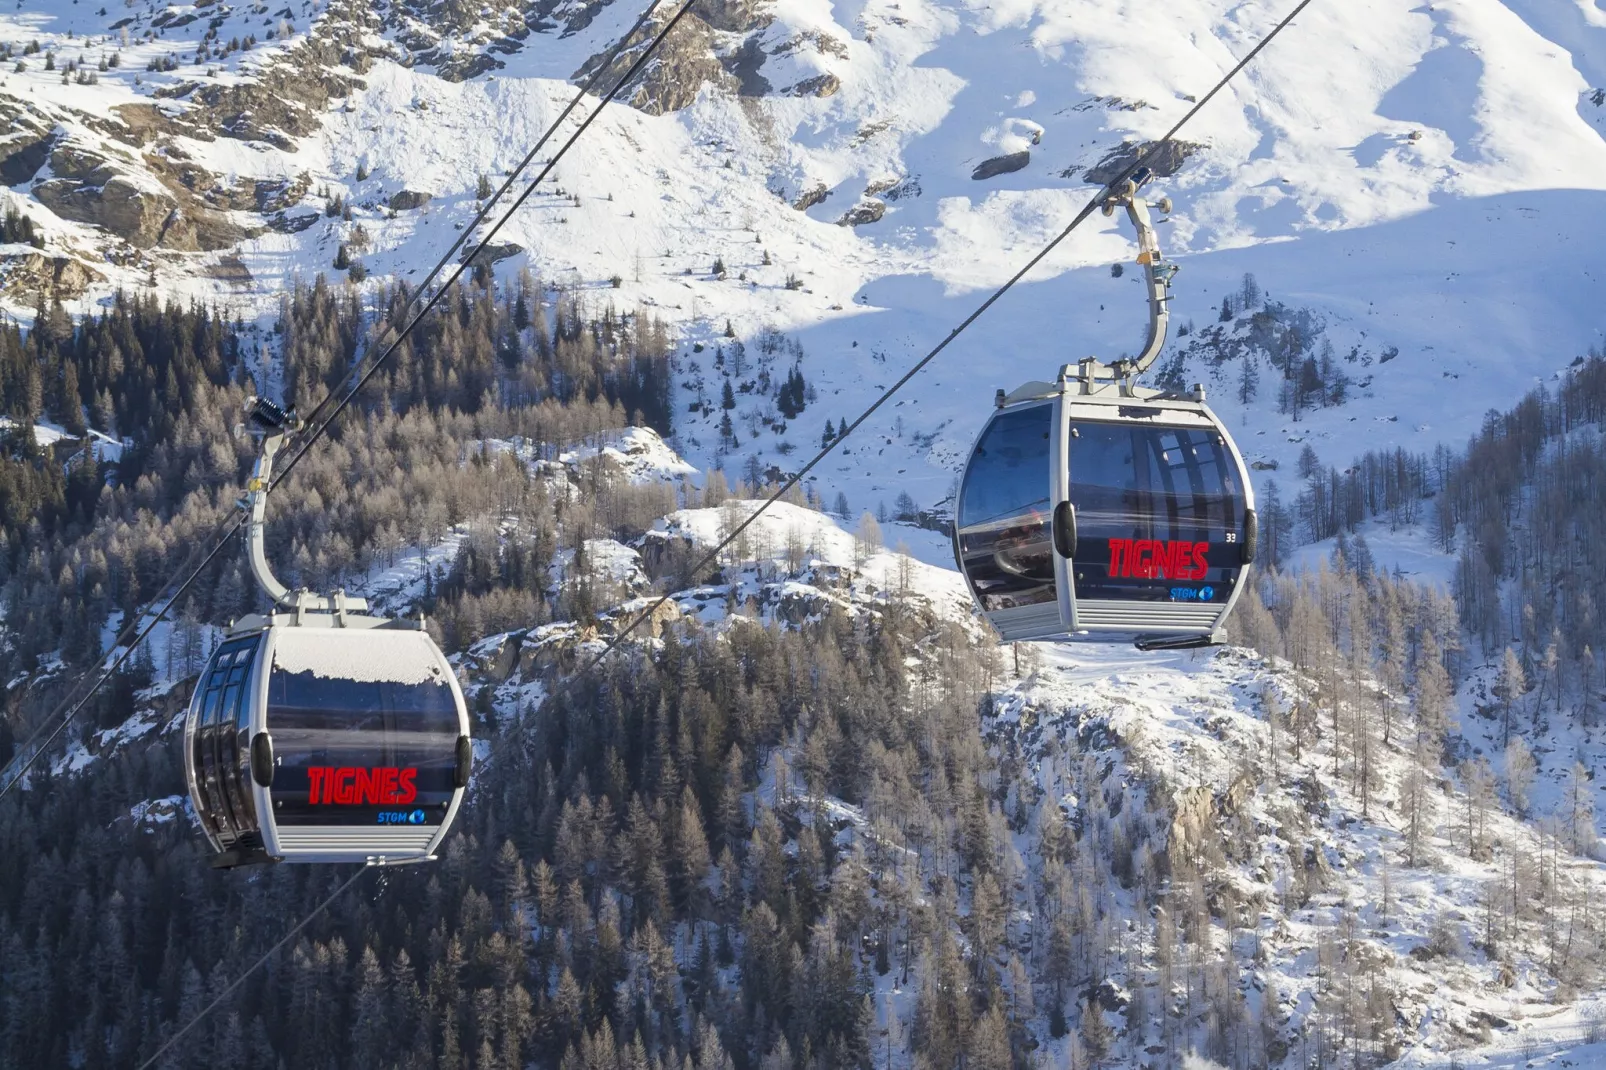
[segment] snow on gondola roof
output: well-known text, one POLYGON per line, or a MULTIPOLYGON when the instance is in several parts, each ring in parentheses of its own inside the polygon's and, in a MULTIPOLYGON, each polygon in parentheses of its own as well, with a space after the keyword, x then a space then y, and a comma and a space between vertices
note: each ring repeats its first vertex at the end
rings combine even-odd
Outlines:
POLYGON ((444 670, 433 644, 424 632, 384 629, 349 630, 332 628, 289 628, 275 629, 273 653, 275 670, 290 673, 310 672, 321 678, 416 685, 434 680, 445 683, 444 670))

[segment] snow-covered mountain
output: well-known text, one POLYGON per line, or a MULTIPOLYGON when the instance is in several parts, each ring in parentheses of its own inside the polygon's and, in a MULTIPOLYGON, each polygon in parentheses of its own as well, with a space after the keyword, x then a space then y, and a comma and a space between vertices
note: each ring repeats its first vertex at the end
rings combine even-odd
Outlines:
MULTIPOLYGON (((504 278, 523 268, 591 303, 655 314, 677 329, 675 457, 653 441, 647 477, 794 468, 843 417, 851 418, 1066 223, 1112 167, 1165 129, 1286 12, 1284 2, 1099 0, 706 1, 497 237, 492 258, 504 278), (773 390, 794 366, 808 383, 802 412, 782 417, 773 390), (733 436, 721 435, 720 380, 734 367, 733 436)), ((1287 478, 1304 448, 1341 467, 1362 450, 1460 444, 1484 419, 1602 343, 1606 244, 1606 4, 1599 0, 1319 0, 1188 130, 1156 188, 1176 202, 1161 245, 1180 265, 1171 374, 1203 381, 1263 478, 1287 478), (1296 416, 1283 410, 1264 339, 1292 326, 1322 374, 1325 399, 1296 416)), ((41 243, 0 245, 0 288, 8 313, 27 318, 42 287, 87 312, 116 289, 150 286, 270 323, 287 280, 360 262, 370 279, 420 279, 638 14, 623 4, 234 3, 93 5, 50 0, 0 15, 1 204, 31 218, 41 243)), ((1269 680, 1292 704, 1316 685, 1240 653, 1144 657, 1087 649, 1052 652, 1008 682, 989 739, 1017 766, 1038 804, 1017 839, 1028 856, 1053 800, 1071 814, 1090 800, 1055 754, 1076 739, 1117 785, 1164 790, 1173 813, 1200 799, 1218 828, 1253 830, 1268 859, 1236 860, 1230 879, 1241 899, 1266 903, 1286 894, 1294 867, 1278 815, 1309 806, 1323 895, 1264 942, 1256 975, 1289 996, 1290 1021, 1314 1020, 1319 930, 1355 921, 1368 959, 1396 967, 1399 1055, 1416 1067, 1501 1030, 1488 1059, 1511 1061, 1518 1020, 1554 1042, 1584 1039, 1598 1000, 1567 1008, 1554 986, 1437 967, 1469 928, 1497 868, 1452 859, 1446 836, 1441 870, 1386 876, 1400 818, 1362 812, 1318 760, 1271 783, 1248 807, 1224 807, 1238 773, 1265 759, 1260 689, 1269 680)), ((1112 356, 1137 342, 1145 313, 1135 274, 1110 271, 1133 250, 1118 221, 1096 216, 817 472, 811 489, 855 513, 909 498, 940 513, 995 387, 1011 387, 1088 354, 1112 356)), ((912 528, 899 532, 919 565, 855 550, 852 535, 787 506, 761 532, 774 567, 742 577, 761 616, 800 612, 824 596, 862 612, 914 570, 935 614, 970 621, 942 538, 912 528), (810 575, 778 549, 805 526, 810 575), (827 566, 841 588, 823 596, 813 582, 827 566)), ((1372 540, 1377 558, 1440 584, 1450 564, 1417 532, 1372 540)), ((512 710, 528 695, 503 635, 471 658, 512 710)), ((704 545, 726 520, 714 509, 671 514, 649 539, 704 545)), ((1547 842, 1532 822, 1499 818, 1502 842, 1544 860, 1547 842)), ((678 611, 729 624, 725 590, 677 597, 678 611)), ((595 547, 630 589, 640 548, 595 547)), ((1578 860, 1569 887, 1594 889, 1600 867, 1578 860)), ((1392 792, 1408 764, 1392 753, 1378 760, 1392 792)), ((1467 745, 1494 752, 1493 737, 1469 721, 1467 745)), ((1539 937, 1519 924, 1512 938, 1532 960, 1539 937)), ((1558 745, 1540 775, 1557 776, 1570 758, 1558 745)), ((557 625, 524 649, 573 638, 557 625)))
MULTIPOLYGON (((695 8, 621 105, 609 109, 496 239, 501 271, 525 264, 549 282, 662 316, 711 349, 726 322, 747 344, 769 327, 803 345, 802 369, 819 400, 782 436, 796 449, 819 442, 826 420, 850 415, 1027 258, 1091 193, 1088 179, 1165 129, 1284 13, 1283 5, 1200 0, 1157 7, 1116 0, 997 5, 923 0, 836 5, 790 0, 695 8)), ((1276 461, 1294 438, 1343 463, 1358 443, 1422 448, 1462 438, 1486 412, 1598 343, 1606 119, 1606 13, 1595 1, 1468 0, 1425 7, 1375 0, 1314 6, 1186 131, 1162 188, 1178 205, 1162 244, 1180 264, 1178 320, 1213 323, 1222 298, 1252 271, 1273 300, 1313 311, 1338 353, 1400 358, 1370 367, 1352 401, 1288 427, 1270 390, 1246 410, 1215 392, 1252 453, 1276 461)), ((0 151, 7 200, 43 231, 44 251, 8 246, 7 301, 25 316, 43 280, 91 304, 114 288, 156 282, 172 294, 217 300, 247 316, 273 316, 286 277, 331 270, 342 243, 372 276, 421 277, 475 210, 480 175, 498 183, 638 13, 625 7, 543 3, 473 11, 408 4, 135 4, 108 8, 50 2, 0 16, 0 102, 10 126, 0 151)), ((864 507, 907 490, 922 506, 942 500, 977 421, 977 399, 1088 353, 1114 354, 1137 339, 1143 316, 1136 276, 1112 279, 1108 267, 1132 248, 1118 221, 1096 217, 942 359, 887 417, 868 464, 862 443, 823 476, 864 507)), ((680 447, 705 467, 721 453, 713 412, 682 417, 680 447)), ((736 465, 752 452, 784 467, 781 439, 742 434, 736 465)), ((710 358, 688 354, 682 379, 694 384, 710 358)))

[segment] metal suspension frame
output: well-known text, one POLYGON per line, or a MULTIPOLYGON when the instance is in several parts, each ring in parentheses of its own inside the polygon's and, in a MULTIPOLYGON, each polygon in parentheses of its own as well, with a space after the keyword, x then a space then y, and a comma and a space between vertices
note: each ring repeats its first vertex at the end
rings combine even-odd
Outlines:
POLYGON ((315 594, 303 587, 292 591, 274 575, 265 555, 265 513, 268 495, 272 487, 272 471, 275 458, 288 435, 301 429, 302 423, 295 413, 265 399, 255 398, 246 403, 252 433, 261 437, 259 456, 246 486, 247 493, 236 503, 247 515, 247 555, 253 577, 275 606, 294 612, 294 623, 303 623, 306 613, 332 613, 338 626, 347 625, 349 613, 364 613, 368 607, 365 599, 348 595, 340 588, 330 596, 315 594))
POLYGON ((1061 367, 1055 384, 1032 381, 1009 393, 998 389, 994 402, 998 408, 1024 400, 1062 395, 1115 395, 1121 399, 1152 400, 1162 397, 1203 403, 1207 398, 1203 384, 1197 384, 1185 395, 1140 386, 1137 380, 1155 364, 1168 338, 1172 281, 1181 267, 1162 255, 1151 211, 1169 215, 1173 207, 1169 196, 1150 202, 1138 194, 1155 176, 1150 168, 1141 168, 1125 181, 1106 187, 1101 196, 1101 209, 1105 217, 1123 209, 1136 230, 1139 251, 1136 262, 1144 268, 1149 317, 1146 340, 1138 355, 1107 362, 1091 356, 1061 367))

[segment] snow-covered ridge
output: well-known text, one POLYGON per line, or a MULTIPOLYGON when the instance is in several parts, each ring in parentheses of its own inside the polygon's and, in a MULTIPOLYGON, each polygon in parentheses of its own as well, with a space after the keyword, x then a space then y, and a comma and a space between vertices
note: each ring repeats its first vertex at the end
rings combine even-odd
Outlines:
MULTIPOLYGON (((845 7, 786 0, 723 7, 674 54, 687 104, 674 110, 610 108, 498 239, 503 272, 526 263, 548 280, 663 317, 711 349, 727 321, 738 339, 774 327, 803 345, 803 370, 820 399, 783 434, 724 446, 680 400, 680 448, 698 467, 737 470, 753 454, 767 467, 820 440, 825 420, 849 416, 973 307, 977 289, 1003 280, 1086 199, 1088 169, 1163 129, 1283 12, 1274 5, 1192 0, 1160 10, 1128 0, 1041 0, 987 7, 956 0, 877 0, 845 7)), ((1347 463, 1356 441, 1421 448, 1464 438, 1480 417, 1603 339, 1598 318, 1606 157, 1606 25, 1587 1, 1461 0, 1426 9, 1370 0, 1312 7, 1184 135, 1195 148, 1163 188, 1178 204, 1161 244, 1181 265, 1176 320, 1208 324, 1247 270, 1278 300, 1318 315, 1337 349, 1399 353, 1372 370, 1371 395, 1294 422, 1275 412, 1275 390, 1244 406, 1219 382, 1211 397, 1254 453, 1270 461, 1312 443, 1329 463, 1347 463)), ((14 186, 0 195, 43 227, 49 255, 83 259, 101 276, 87 299, 156 278, 176 296, 222 299, 233 311, 270 317, 288 274, 330 271, 342 244, 371 274, 418 278, 476 208, 480 176, 498 181, 572 93, 566 81, 625 32, 634 10, 541 5, 522 29, 498 8, 463 26, 411 4, 383 11, 305 3, 287 19, 235 4, 201 10, 148 4, 102 16, 83 6, 0 16, 0 32, 26 70, 0 69, 0 104, 18 117, 0 151, 14 186), (86 206, 100 169, 252 235, 193 253, 163 213, 86 206), (223 122, 244 105, 272 131, 223 122)), ((908 490, 923 508, 944 500, 977 421, 978 400, 1086 354, 1129 350, 1142 321, 1140 288, 1107 272, 1132 246, 1115 221, 1093 220, 911 387, 906 402, 863 432, 884 439, 867 456, 861 445, 820 474, 821 486, 846 489, 855 512, 908 490)))

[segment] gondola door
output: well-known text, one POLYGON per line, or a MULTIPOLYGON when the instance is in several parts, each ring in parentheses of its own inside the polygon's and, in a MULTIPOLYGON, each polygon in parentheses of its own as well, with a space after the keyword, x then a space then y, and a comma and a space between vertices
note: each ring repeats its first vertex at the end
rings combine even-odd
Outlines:
POLYGON ((1238 465, 1222 433, 1202 417, 1185 423, 1177 413, 1166 414, 1179 422, 1162 424, 1145 419, 1091 420, 1074 413, 1068 424, 1070 497, 1075 509, 1079 536, 1071 565, 1076 629, 1164 634, 1210 632, 1234 598, 1242 566, 1240 547, 1245 535, 1245 492, 1238 475, 1238 465))
POLYGON ((962 479, 955 532, 955 556, 980 605, 1004 640, 1043 639, 1064 633, 1068 608, 1067 563, 1054 549, 1054 510, 1065 495, 1062 405, 1057 399, 1000 408, 980 435, 962 479))

